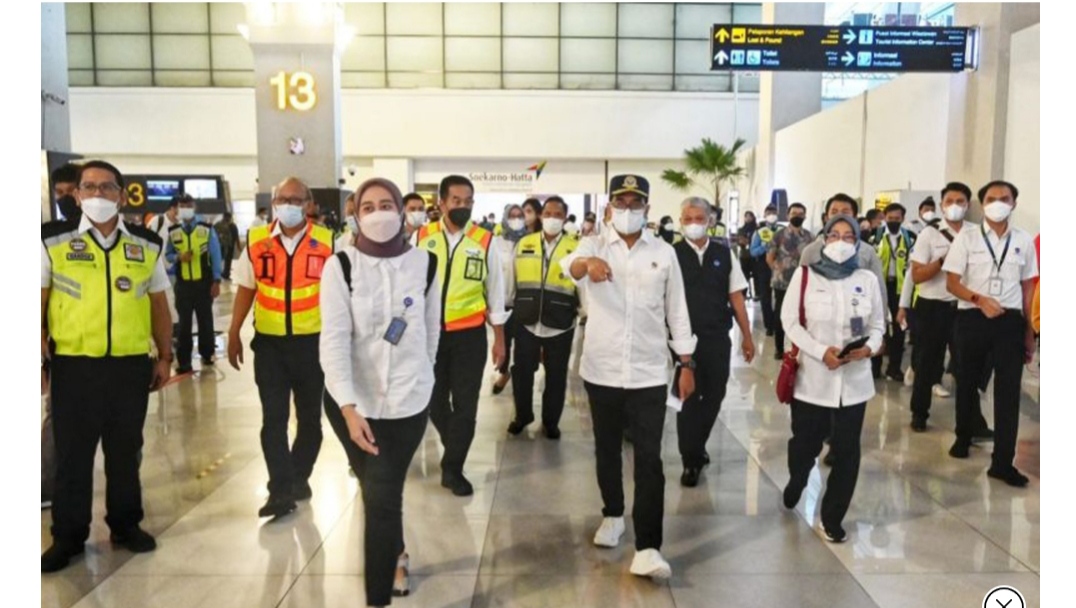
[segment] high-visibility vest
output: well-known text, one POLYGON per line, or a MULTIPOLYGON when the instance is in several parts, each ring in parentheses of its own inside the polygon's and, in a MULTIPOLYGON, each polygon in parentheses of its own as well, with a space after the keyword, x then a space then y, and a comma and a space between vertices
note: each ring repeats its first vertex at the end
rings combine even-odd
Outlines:
POLYGON ((772 241, 776 233, 776 230, 767 225, 763 225, 758 228, 757 233, 759 236, 761 242, 766 245, 769 245, 772 241))
POLYGON ((890 240, 884 229, 878 233, 879 248, 878 252, 882 265, 882 275, 888 280, 891 260, 896 259, 896 270, 895 274, 896 284, 896 293, 900 295, 907 270, 908 260, 908 253, 913 240, 906 229, 901 228, 896 251, 892 250, 890 240))
POLYGON ((42 226, 42 238, 51 262, 52 275, 47 314, 47 324, 57 355, 92 357, 96 358, 144 355, 149 354, 152 335, 151 303, 148 295, 153 273, 162 249, 162 241, 156 234, 139 226, 127 226, 130 234, 120 231, 113 246, 107 250, 98 243, 90 232, 80 233, 76 222, 50 222, 42 226))
POLYGON ((488 264, 489 248, 493 234, 470 221, 463 229, 463 236, 453 250, 449 251, 447 235, 439 221, 424 225, 419 231, 417 241, 419 248, 434 253, 438 261, 437 272, 442 293, 442 326, 445 331, 455 331, 480 327, 485 321, 487 306, 485 287, 489 271, 488 264))
POLYGON ((727 227, 723 224, 719 223, 714 226, 707 228, 707 235, 713 237, 726 237, 727 233, 727 227))
POLYGON ((255 330, 260 334, 277 336, 307 335, 321 333, 320 305, 320 283, 324 265, 333 253, 333 235, 330 230, 307 221, 304 236, 289 255, 280 238, 272 236, 275 220, 272 224, 252 228, 248 231, 247 252, 251 262, 257 290, 255 299, 254 318, 255 330))
POLYGON ((182 222, 170 227, 168 235, 173 247, 177 253, 192 252, 192 259, 188 262, 181 262, 177 257, 176 264, 178 269, 177 279, 184 281, 199 281, 206 277, 211 277, 211 272, 209 248, 210 235, 213 228, 206 222, 195 222, 193 228, 189 234, 184 230, 184 226, 182 222))
POLYGON ((520 324, 532 325, 540 321, 544 325, 553 329, 566 329, 571 328, 577 314, 578 302, 575 284, 562 270, 560 262, 578 248, 578 240, 569 235, 563 235, 557 244, 543 273, 547 243, 542 233, 535 233, 523 237, 517 244, 515 254, 516 293, 513 308, 513 315, 520 324))

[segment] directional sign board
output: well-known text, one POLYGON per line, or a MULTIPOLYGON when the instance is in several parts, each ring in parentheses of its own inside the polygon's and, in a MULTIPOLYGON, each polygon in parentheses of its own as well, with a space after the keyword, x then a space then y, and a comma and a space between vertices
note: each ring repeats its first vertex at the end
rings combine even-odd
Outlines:
POLYGON ((898 72, 957 72, 976 67, 977 33, 975 29, 952 27, 884 27, 717 24, 712 27, 711 44, 712 70, 753 71, 898 72))

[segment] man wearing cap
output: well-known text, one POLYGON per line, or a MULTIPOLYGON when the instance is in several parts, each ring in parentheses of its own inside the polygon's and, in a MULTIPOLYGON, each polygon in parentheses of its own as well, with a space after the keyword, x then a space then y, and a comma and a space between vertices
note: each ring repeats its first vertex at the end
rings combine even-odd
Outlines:
POLYGON ((602 523, 593 540, 600 547, 616 547, 625 531, 621 447, 626 419, 633 437, 635 493, 633 517, 637 549, 630 570, 634 575, 663 579, 671 576, 671 568, 661 555, 665 481, 661 454, 666 404, 669 399, 668 374, 668 348, 676 352, 677 384, 671 393, 684 401, 695 391, 693 354, 697 342, 692 332, 681 271, 674 248, 645 230, 649 187, 647 180, 635 175, 618 175, 610 181, 611 230, 605 239, 584 239, 575 253, 561 261, 562 269, 587 290, 590 334, 601 338, 584 341, 580 374, 585 382, 593 421, 598 481, 604 505, 602 523))

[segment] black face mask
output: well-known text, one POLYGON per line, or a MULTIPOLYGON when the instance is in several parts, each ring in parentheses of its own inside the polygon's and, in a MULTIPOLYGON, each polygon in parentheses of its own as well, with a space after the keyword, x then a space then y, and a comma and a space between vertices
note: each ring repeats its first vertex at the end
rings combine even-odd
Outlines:
POLYGON ((453 225, 455 225, 458 229, 464 227, 471 217, 472 209, 467 207, 462 207, 460 208, 456 208, 448 211, 448 216, 453 225))
POLYGON ((895 235, 898 234, 901 226, 901 222, 886 221, 889 232, 895 235))
POLYGON ((803 225, 805 218, 796 216, 798 217, 790 217, 789 222, 794 228, 799 228, 803 225))
POLYGON ((81 219, 81 209, 72 195, 66 195, 59 198, 56 202, 59 209, 66 220, 77 221, 81 219))

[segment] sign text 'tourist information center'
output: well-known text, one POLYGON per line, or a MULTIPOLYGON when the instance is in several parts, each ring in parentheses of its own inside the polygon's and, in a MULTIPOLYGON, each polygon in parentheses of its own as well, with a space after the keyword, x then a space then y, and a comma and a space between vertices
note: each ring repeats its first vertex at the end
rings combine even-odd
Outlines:
POLYGON ((956 72, 975 68, 977 38, 975 29, 955 27, 884 27, 717 24, 712 27, 711 46, 712 70, 753 71, 887 72, 956 72))

